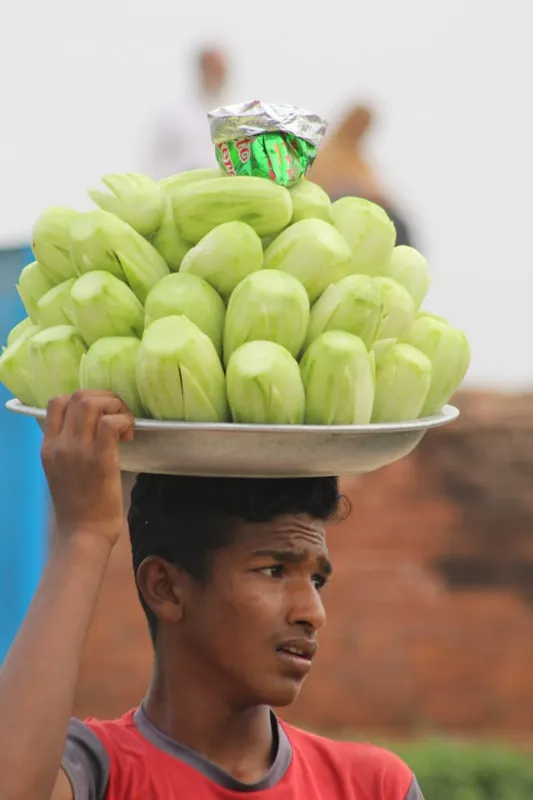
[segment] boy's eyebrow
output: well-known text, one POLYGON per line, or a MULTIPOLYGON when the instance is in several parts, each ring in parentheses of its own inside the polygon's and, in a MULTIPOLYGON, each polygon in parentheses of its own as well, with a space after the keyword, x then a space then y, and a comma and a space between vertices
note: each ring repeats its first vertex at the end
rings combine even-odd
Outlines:
MULTIPOLYGON (((284 563, 300 563, 308 557, 308 553, 304 551, 286 550, 266 549, 254 550, 252 555, 272 558, 273 560, 284 563)), ((321 570, 327 575, 331 575, 333 571, 333 567, 330 561, 325 556, 318 556, 318 562, 321 570)))

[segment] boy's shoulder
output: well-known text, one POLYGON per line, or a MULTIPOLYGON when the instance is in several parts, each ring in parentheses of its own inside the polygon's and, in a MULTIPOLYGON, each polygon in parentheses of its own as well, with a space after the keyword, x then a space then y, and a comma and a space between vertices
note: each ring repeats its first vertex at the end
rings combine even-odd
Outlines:
POLYGON ((305 760, 313 764, 313 770, 322 769, 326 771, 333 771, 342 776, 351 787, 360 790, 363 797, 366 790, 373 792, 372 796, 403 800, 422 800, 422 796, 413 773, 407 764, 396 754, 382 747, 364 742, 335 740, 282 723, 294 749, 305 760))

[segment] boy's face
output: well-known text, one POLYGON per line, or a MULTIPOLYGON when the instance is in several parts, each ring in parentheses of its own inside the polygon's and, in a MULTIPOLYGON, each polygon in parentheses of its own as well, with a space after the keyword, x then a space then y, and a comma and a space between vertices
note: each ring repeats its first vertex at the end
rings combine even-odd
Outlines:
POLYGON ((323 522, 304 515, 285 515, 267 523, 238 523, 233 543, 214 554, 209 580, 204 585, 187 578, 184 596, 184 613, 179 623, 180 647, 188 648, 188 656, 197 662, 199 674, 216 683, 230 702, 245 706, 265 704, 276 706, 287 705, 295 699, 309 670, 316 651, 317 632, 327 620, 319 592, 331 572, 326 546, 323 522))

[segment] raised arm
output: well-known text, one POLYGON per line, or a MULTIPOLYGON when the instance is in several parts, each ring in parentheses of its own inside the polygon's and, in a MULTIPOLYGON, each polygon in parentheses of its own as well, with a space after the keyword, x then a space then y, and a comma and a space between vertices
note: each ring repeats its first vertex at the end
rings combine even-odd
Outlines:
POLYGON ((133 418, 117 396, 104 392, 79 392, 74 395, 56 398, 49 404, 42 449, 42 460, 50 489, 57 522, 57 533, 38 590, 14 643, 0 671, 0 797, 4 800, 67 800, 72 796, 66 777, 59 771, 73 701, 83 645, 92 619, 100 587, 111 552, 125 524, 123 506, 118 444, 133 437, 133 418))

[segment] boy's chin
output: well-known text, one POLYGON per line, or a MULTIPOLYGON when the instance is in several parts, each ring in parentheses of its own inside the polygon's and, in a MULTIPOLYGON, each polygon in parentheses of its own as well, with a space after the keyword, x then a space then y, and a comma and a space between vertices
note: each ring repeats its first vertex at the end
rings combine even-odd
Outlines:
POLYGON ((283 686, 274 687, 269 691, 265 691, 263 686, 261 705, 266 705, 277 708, 283 708, 292 704, 297 698, 302 688, 303 682, 296 683, 287 681, 283 686))

